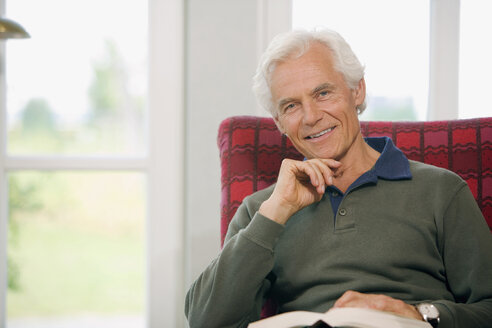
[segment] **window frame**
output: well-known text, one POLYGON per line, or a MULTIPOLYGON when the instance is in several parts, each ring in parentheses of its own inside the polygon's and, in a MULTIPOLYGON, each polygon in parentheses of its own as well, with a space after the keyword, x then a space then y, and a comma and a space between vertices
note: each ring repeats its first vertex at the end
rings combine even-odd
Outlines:
MULTIPOLYGON (((5 55, 10 41, 0 41, 0 252, 0 328, 6 328, 7 262, 8 194, 7 176, 9 172, 21 170, 93 171, 133 171, 145 174, 147 182, 146 251, 146 291, 145 295, 146 310, 145 317, 146 327, 159 327, 163 325, 184 326, 184 319, 180 304, 184 299, 184 196, 183 188, 184 164, 184 7, 184 0, 148 0, 149 36, 148 101, 146 129, 147 133, 146 140, 147 150, 143 156, 36 156, 11 156, 7 154, 6 113, 6 96, 5 55), (164 148, 161 140, 168 140, 164 148)), ((0 0, 0 16, 5 15, 6 2, 11 0, 0 0)), ((28 42, 28 40, 18 40, 14 42, 28 42)))
POLYGON ((459 115, 459 68, 460 36, 460 0, 427 0, 429 8, 429 27, 428 44, 429 48, 428 59, 428 86, 427 91, 428 95, 426 112, 424 120, 441 120, 458 119, 459 115))
POLYGON ((429 45, 430 49, 429 62, 429 103, 427 111, 427 120, 443 120, 458 119, 459 115, 459 69, 460 15, 460 0, 430 0, 430 32, 429 45))

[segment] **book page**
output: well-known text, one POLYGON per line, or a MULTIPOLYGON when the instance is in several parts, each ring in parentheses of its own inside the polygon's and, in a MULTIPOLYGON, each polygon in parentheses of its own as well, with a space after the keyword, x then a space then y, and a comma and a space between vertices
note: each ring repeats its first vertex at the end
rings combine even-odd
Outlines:
POLYGON ((322 318, 324 314, 320 313, 304 311, 295 311, 291 312, 288 312, 271 317, 248 324, 248 328, 284 328, 303 327, 314 324, 314 323, 322 318))
POLYGON ((281 314, 252 323, 247 327, 252 328, 286 328, 303 327, 311 325, 321 319, 332 327, 339 326, 361 328, 433 328, 426 322, 408 318, 386 312, 368 309, 358 308, 336 308, 325 313, 321 313, 302 311, 294 311, 281 314))
POLYGON ((344 326, 364 328, 432 328, 430 324, 426 322, 401 316, 387 312, 369 309, 357 308, 335 308, 322 315, 323 320, 332 326, 344 326))

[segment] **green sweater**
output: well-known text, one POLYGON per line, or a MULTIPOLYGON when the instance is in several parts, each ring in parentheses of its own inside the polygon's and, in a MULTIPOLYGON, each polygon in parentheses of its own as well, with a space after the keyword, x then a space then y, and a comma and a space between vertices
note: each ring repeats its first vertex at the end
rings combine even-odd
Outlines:
POLYGON ((345 195, 335 218, 328 195, 319 202, 305 208, 291 217, 285 226, 268 219, 257 212, 260 206, 272 193, 274 185, 246 198, 230 224, 223 250, 192 285, 186 297, 185 311, 191 327, 246 327, 249 322, 258 320, 265 297, 274 297, 279 305, 279 312, 298 310, 326 312, 346 290, 387 295, 413 304, 428 300, 437 306, 441 315, 440 328, 457 327, 492 327, 492 238, 487 225, 465 181, 452 172, 410 160, 412 179, 392 181, 382 179, 356 188, 345 195))

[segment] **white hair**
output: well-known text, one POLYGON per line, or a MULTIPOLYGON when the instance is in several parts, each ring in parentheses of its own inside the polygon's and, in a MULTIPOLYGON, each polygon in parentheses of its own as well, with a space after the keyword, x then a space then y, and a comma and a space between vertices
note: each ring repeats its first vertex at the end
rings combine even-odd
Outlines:
MULTIPOLYGON (((364 76, 364 67, 359 61, 348 44, 341 35, 334 31, 326 29, 312 31, 300 30, 292 31, 278 35, 272 40, 267 49, 262 56, 253 79, 253 91, 260 106, 269 112, 273 117, 277 117, 278 113, 273 103, 270 85, 272 76, 277 64, 293 56, 297 58, 303 55, 314 41, 326 46, 331 50, 333 57, 335 70, 339 72, 343 75, 345 81, 350 89, 357 89, 359 82, 364 76)), ((366 107, 366 99, 363 103, 357 107, 358 113, 362 113, 366 107)))

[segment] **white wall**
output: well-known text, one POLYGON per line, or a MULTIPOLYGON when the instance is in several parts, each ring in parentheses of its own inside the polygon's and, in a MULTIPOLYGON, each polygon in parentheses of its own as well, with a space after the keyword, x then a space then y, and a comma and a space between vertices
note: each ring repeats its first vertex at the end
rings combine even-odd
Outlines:
POLYGON ((186 102, 186 177, 185 206, 188 238, 187 243, 189 258, 189 276, 193 280, 219 251, 220 233, 219 219, 220 215, 220 166, 218 149, 216 145, 217 130, 221 121, 228 116, 242 114, 255 114, 256 106, 250 87, 251 76, 255 69, 256 41, 256 1, 209 0, 211 1, 190 0, 188 4, 187 47, 186 102))
POLYGON ((187 264, 187 285, 189 285, 218 253, 220 248, 220 169, 219 156, 216 140, 219 124, 225 118, 234 115, 267 115, 259 110, 251 90, 251 80, 256 68, 258 57, 271 36, 280 31, 290 29, 290 0, 207 0, 189 0, 187 4, 186 95, 186 187, 185 195, 187 264))

